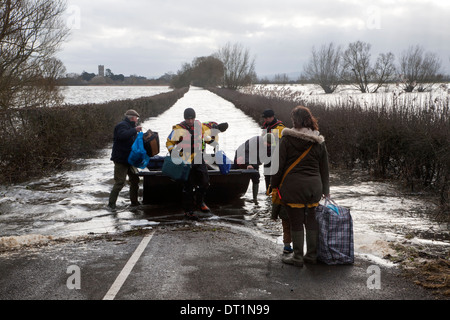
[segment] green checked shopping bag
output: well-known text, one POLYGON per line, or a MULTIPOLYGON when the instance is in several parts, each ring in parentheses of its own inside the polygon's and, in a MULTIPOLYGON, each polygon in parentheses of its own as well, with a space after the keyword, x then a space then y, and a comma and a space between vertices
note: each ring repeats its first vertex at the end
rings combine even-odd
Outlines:
POLYGON ((318 260, 319 260, 329 265, 344 264, 353 264, 354 260, 354 248, 353 225, 350 209, 339 206, 332 199, 326 198, 324 205, 319 204, 316 210, 316 219, 319 224, 318 260))

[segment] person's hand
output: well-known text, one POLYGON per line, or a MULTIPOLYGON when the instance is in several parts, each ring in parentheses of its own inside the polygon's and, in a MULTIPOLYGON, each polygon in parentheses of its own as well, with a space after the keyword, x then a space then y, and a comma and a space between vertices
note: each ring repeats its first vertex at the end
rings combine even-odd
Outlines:
POLYGON ((143 131, 142 130, 142 126, 139 126, 135 127, 137 132, 143 131))
POLYGON ((255 168, 251 165, 249 165, 248 164, 247 169, 253 169, 255 168))
POLYGON ((222 123, 218 124, 218 126, 217 127, 220 132, 225 132, 228 128, 228 123, 224 122, 226 123, 222 123))

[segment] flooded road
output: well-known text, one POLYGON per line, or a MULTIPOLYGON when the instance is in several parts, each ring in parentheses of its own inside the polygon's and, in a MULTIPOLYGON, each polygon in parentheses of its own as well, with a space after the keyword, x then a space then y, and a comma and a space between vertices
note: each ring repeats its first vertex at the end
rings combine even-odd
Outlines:
MULTIPOLYGON (((131 230, 137 227, 147 227, 185 223, 180 205, 176 203, 170 205, 129 207, 128 186, 122 190, 117 203, 118 210, 112 213, 106 206, 113 183, 113 164, 110 160, 111 147, 101 150, 96 158, 74 161, 76 169, 39 180, 7 187, 0 187, 0 246, 18 246, 50 238, 82 236, 92 234, 116 233, 131 230)), ((349 207, 354 221, 355 254, 382 263, 389 264, 383 257, 392 252, 389 243, 406 240, 416 242, 424 246, 439 246, 443 251, 450 248, 447 228, 430 221, 424 213, 433 207, 415 196, 402 196, 395 187, 387 183, 375 182, 365 179, 357 172, 331 172, 331 195, 338 204, 349 207)), ((191 87, 190 91, 169 110, 157 117, 147 119, 141 124, 145 128, 159 132, 162 156, 166 154, 165 141, 173 125, 182 121, 183 112, 186 107, 194 108, 200 121, 229 122, 229 129, 220 136, 220 147, 232 159, 235 149, 246 140, 261 133, 260 125, 225 100, 207 91, 191 87)), ((265 182, 261 180, 258 205, 252 201, 251 186, 243 198, 233 203, 222 204, 208 203, 212 210, 212 214, 198 223, 231 224, 237 227, 247 227, 281 244, 281 222, 270 220, 270 201, 264 193, 265 182)))

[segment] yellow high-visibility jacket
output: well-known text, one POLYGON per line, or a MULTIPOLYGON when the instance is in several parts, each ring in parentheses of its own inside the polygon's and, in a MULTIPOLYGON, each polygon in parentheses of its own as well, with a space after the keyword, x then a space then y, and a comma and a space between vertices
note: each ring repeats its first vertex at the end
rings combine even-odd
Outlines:
POLYGON ((267 133, 277 133, 280 140, 282 136, 282 132, 286 127, 282 121, 276 119, 276 118, 270 123, 264 123, 262 127, 262 129, 266 129, 267 131, 267 133))
POLYGON ((189 163, 193 162, 194 158, 198 152, 203 152, 205 146, 205 142, 209 144, 217 140, 217 138, 212 140, 211 133, 211 128, 201 123, 200 121, 196 120, 194 126, 190 127, 185 121, 172 127, 172 130, 167 139, 166 144, 168 150, 171 155, 173 151, 179 152, 179 156, 185 161, 189 163), (190 151, 188 153, 182 151, 190 151))

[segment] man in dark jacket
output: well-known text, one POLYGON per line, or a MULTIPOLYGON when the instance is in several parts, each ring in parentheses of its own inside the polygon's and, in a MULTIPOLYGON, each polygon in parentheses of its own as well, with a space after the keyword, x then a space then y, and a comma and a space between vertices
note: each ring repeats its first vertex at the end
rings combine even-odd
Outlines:
POLYGON ((263 136, 255 136, 249 139, 242 144, 237 149, 235 153, 234 162, 232 166, 233 169, 254 169, 257 171, 251 175, 253 200, 257 203, 257 198, 259 187, 260 174, 259 171, 259 166, 263 163, 270 161, 269 157, 266 150, 271 147, 271 142, 275 140, 274 135, 270 133, 263 136))
POLYGON ((138 199, 139 181, 139 176, 134 172, 134 168, 128 163, 128 159, 133 144, 138 132, 142 131, 142 127, 137 125, 139 118, 139 114, 134 110, 128 110, 125 114, 124 120, 117 124, 114 130, 113 146, 112 151, 111 160, 114 161, 114 179, 115 183, 110 194, 108 206, 112 209, 116 209, 116 202, 119 194, 125 184, 127 175, 128 175, 130 184, 130 195, 131 205, 135 206, 139 205, 138 199))

